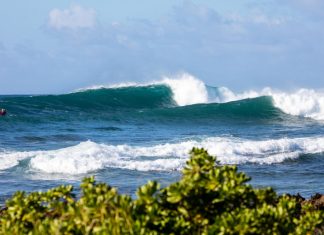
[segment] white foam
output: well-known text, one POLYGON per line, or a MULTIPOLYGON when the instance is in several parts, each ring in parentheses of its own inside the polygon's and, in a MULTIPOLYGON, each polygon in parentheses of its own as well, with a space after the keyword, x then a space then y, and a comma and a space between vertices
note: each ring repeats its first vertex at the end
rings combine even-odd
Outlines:
POLYGON ((10 168, 11 168, 19 164, 20 161, 33 156, 38 152, 22 152, 6 151, 4 150, 0 152, 0 170, 4 170, 10 168))
POLYGON ((291 94, 281 93, 272 93, 271 95, 274 101, 274 105, 282 110, 286 113, 293 115, 303 116, 304 117, 309 117, 318 120, 324 120, 324 93, 317 92, 314 90, 305 89, 301 89, 296 92, 291 94))
POLYGON ((180 169, 181 165, 178 157, 170 155, 170 149, 165 149, 164 145, 145 148, 146 147, 133 147, 126 145, 119 145, 115 146, 111 145, 99 144, 89 141, 87 141, 75 146, 57 150, 45 152, 38 154, 30 160, 30 166, 35 169, 40 170, 44 172, 51 173, 80 174, 98 170, 107 167, 144 171, 153 170, 176 170, 180 169), (149 156, 154 158, 152 159, 142 159, 142 157, 147 157, 149 156))
POLYGON ((254 98, 262 96, 271 96, 273 100, 274 106, 280 109, 284 112, 291 115, 306 117, 312 118, 318 120, 324 120, 324 93, 310 89, 300 89, 293 92, 287 92, 277 91, 270 88, 265 88, 260 91, 248 91, 241 93, 236 94, 225 87, 220 87, 222 88, 217 88, 219 96, 209 100, 209 102, 217 102, 221 103, 240 100, 248 98, 254 98))
POLYGON ((188 157, 188 153, 192 147, 203 147, 208 150, 210 154, 216 155, 222 164, 242 164, 246 163, 267 164, 279 163, 289 159, 297 158, 302 154, 308 154, 324 152, 324 138, 307 138, 268 140, 262 141, 255 141, 232 138, 225 138, 215 137, 213 138, 207 138, 200 141, 184 141, 179 143, 158 145, 145 147, 137 146, 119 145, 115 146, 111 145, 99 144, 89 141, 81 143, 79 145, 55 151, 44 152, 31 159, 30 163, 31 167, 48 173, 54 173, 77 174, 98 170, 106 167, 144 171, 154 170, 165 171, 180 170, 184 165, 188 157))
POLYGON ((55 150, 47 151, 0 153, 1 164, 0 169, 4 169, 12 167, 18 164, 20 160, 30 158, 29 165, 32 169, 47 173, 71 174, 74 175, 95 171, 106 168, 113 168, 143 171, 172 171, 182 169, 188 157, 188 152, 194 147, 202 147, 208 150, 209 154, 216 155, 218 160, 223 164, 244 164, 248 163, 263 164, 269 164, 280 163, 290 159, 298 158, 302 154, 312 154, 324 152, 324 137, 298 138, 291 139, 285 138, 273 140, 254 141, 250 140, 234 138, 211 137, 198 140, 189 140, 176 143, 170 143, 151 146, 108 145, 95 143, 90 141, 83 142, 75 146, 55 150))

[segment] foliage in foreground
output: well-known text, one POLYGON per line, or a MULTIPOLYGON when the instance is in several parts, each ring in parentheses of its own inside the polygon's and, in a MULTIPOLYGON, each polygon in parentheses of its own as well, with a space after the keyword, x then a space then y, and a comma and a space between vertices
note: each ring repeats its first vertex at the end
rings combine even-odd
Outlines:
POLYGON ((81 188, 82 193, 79 199, 74 196, 72 186, 61 186, 45 192, 36 192, 29 194, 18 192, 6 203, 6 207, 0 214, 0 234, 146 234, 313 234, 316 230, 319 234, 324 224, 324 211, 316 210, 310 205, 297 203, 293 197, 285 196, 279 196, 271 189, 255 189, 246 183, 250 179, 243 173, 238 173, 236 166, 217 166, 215 157, 210 156, 204 149, 192 149, 191 157, 183 171, 183 176, 180 181, 172 184, 161 190, 157 182, 150 182, 137 190, 137 199, 133 200, 130 196, 118 194, 116 189, 102 183, 96 183, 93 177, 84 179, 81 188))

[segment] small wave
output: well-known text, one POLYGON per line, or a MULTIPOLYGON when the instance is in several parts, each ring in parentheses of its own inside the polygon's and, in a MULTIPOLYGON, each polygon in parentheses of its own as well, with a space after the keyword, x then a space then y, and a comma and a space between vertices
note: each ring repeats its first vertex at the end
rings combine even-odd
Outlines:
POLYGON ((324 137, 296 138, 291 139, 287 138, 255 141, 235 138, 210 137, 199 140, 190 140, 177 143, 169 143, 152 146, 143 146, 115 145, 100 144, 90 141, 82 142, 78 145, 56 150, 47 151, 0 153, 1 160, 0 169, 6 169, 17 165, 23 159, 30 158, 29 165, 32 169, 47 173, 74 174, 81 174, 107 168, 114 168, 143 171, 170 171, 182 169, 188 159, 188 153, 192 147, 202 147, 208 150, 210 154, 217 156, 219 161, 223 164, 245 164, 249 163, 260 164, 269 164, 280 163, 290 159, 295 159, 302 155, 320 153, 324 152, 324 137))

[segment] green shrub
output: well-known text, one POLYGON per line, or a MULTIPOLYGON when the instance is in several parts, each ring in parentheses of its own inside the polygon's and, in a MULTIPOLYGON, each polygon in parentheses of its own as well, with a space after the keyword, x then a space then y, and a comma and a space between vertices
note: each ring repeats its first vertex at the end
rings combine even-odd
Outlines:
POLYGON ((61 186, 45 192, 36 192, 28 195, 23 192, 17 192, 11 199, 6 202, 6 208, 0 213, 0 234, 7 234, 313 234, 315 230, 319 235, 324 225, 324 211, 316 210, 308 203, 301 205, 293 197, 285 196, 278 196, 271 188, 261 189, 255 189, 247 183, 250 179, 243 173, 239 173, 236 166, 218 166, 216 160, 204 150, 194 148, 191 152, 191 157, 183 171, 183 177, 178 181, 161 190, 158 182, 149 182, 137 190, 137 198, 133 200, 130 196, 118 194, 116 189, 102 183, 96 183, 93 177, 84 179, 81 185, 81 196, 78 200, 73 193, 73 186, 61 186))

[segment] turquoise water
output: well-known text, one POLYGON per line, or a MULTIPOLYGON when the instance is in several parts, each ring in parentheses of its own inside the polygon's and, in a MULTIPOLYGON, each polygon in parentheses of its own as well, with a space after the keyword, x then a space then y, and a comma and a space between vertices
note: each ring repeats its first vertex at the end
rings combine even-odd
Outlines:
POLYGON ((221 164, 235 164, 253 178, 251 183, 257 187, 272 186, 280 193, 300 193, 305 196, 318 192, 324 194, 324 184, 322 180, 324 173, 324 146, 323 97, 321 93, 306 89, 293 92, 279 92, 269 89, 257 92, 248 92, 236 94, 225 88, 207 86, 198 80, 188 79, 184 81, 167 81, 143 85, 112 87, 87 89, 63 95, 0 96, 0 108, 7 108, 8 114, 0 118, 0 203, 17 190, 24 190, 28 191, 43 190, 65 183, 78 185, 83 177, 94 174, 97 179, 118 187, 121 192, 134 195, 136 188, 149 180, 158 180, 164 185, 177 180, 188 157, 188 151, 193 147, 204 147, 212 154, 217 156, 221 164))

